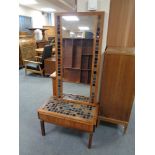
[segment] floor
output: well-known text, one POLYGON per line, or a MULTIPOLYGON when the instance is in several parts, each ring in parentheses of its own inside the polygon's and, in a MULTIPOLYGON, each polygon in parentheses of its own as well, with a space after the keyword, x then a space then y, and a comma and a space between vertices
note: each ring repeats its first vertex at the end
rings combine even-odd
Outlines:
MULTIPOLYGON (((130 121, 126 135, 123 136, 123 127, 105 123, 102 122, 96 130, 94 134, 93 139, 92 148, 90 149, 87 148, 88 134, 79 132, 72 129, 68 129, 51 124, 46 123, 45 126, 46 132, 46 136, 44 137, 41 136, 40 127, 40 123, 37 116, 37 109, 45 102, 47 98, 52 95, 52 86, 51 79, 47 77, 42 77, 38 75, 32 74, 25 76, 23 68, 19 70, 19 89, 20 93, 19 100, 19 107, 20 111, 19 116, 20 136, 19 137, 20 143, 19 148, 20 146, 19 153, 21 155, 102 155, 135 155, 135 117, 134 113, 135 111, 133 106, 131 117, 130 121)), ((88 86, 77 84, 79 85, 65 83, 65 87, 66 91, 77 92, 82 93, 82 95, 88 95, 88 86)))

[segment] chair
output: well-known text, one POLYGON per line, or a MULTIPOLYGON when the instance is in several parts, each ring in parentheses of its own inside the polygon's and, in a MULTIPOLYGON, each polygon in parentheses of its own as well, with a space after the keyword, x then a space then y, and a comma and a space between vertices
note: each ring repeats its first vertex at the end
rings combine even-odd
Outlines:
POLYGON ((31 35, 19 35, 19 58, 20 66, 23 67, 24 67, 24 62, 25 58, 27 60, 33 59, 35 57, 36 53, 35 48, 36 50, 36 42, 33 36, 31 35))
POLYGON ((25 74, 27 74, 27 70, 28 71, 41 74, 43 77, 44 69, 44 60, 50 57, 51 57, 52 46, 50 45, 46 45, 44 48, 44 52, 43 50, 42 56, 35 56, 34 60, 24 60, 25 70, 25 74))

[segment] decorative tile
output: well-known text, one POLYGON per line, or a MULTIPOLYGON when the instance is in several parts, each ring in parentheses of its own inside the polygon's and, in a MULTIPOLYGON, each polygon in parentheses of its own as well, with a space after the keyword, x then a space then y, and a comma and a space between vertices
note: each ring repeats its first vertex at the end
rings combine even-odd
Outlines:
POLYGON ((43 110, 44 110, 57 113, 70 116, 77 117, 84 119, 92 119, 96 109, 97 108, 90 105, 87 105, 78 103, 74 103, 70 101, 71 102, 65 102, 64 100, 60 99, 59 100, 53 97, 51 97, 47 103, 47 104, 44 105, 43 110))
POLYGON ((76 100, 85 102, 89 102, 89 97, 79 95, 67 94, 63 94, 63 99, 70 100, 76 100))

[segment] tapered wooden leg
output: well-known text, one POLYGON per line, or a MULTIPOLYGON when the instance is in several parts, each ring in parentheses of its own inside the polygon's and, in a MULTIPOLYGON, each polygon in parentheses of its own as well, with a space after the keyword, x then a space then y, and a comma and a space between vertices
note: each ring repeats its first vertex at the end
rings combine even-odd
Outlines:
POLYGON ((128 125, 125 125, 124 128, 124 136, 126 133, 128 125))
POLYGON ((45 136, 45 130, 44 121, 40 120, 41 130, 42 136, 45 136))
POLYGON ((91 148, 92 142, 93 133, 90 133, 89 136, 88 148, 91 148))

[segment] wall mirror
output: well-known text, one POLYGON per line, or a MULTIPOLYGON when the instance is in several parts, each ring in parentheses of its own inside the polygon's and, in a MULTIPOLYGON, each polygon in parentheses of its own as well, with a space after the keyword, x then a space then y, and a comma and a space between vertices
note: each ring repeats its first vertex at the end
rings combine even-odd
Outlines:
POLYGON ((57 73, 56 79, 57 97, 62 98, 66 100, 79 100, 77 101, 96 103, 96 99, 98 88, 98 72, 100 64, 101 50, 102 39, 103 27, 103 12, 85 12, 81 13, 56 13, 55 17, 56 25, 56 56, 57 61, 56 68, 56 75, 57 73))

